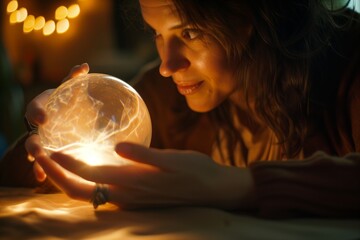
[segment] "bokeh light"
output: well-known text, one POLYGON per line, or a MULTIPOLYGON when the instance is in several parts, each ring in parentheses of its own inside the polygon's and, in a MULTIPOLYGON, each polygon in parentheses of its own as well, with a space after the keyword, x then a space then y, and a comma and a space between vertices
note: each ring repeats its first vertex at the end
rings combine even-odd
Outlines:
POLYGON ((12 1, 10 1, 7 6, 7 12, 10 13, 11 13, 17 10, 18 6, 18 2, 14 0, 12 1))
POLYGON ((23 32, 28 33, 34 30, 43 30, 43 35, 47 36, 52 34, 56 31, 58 34, 62 34, 66 32, 70 28, 70 24, 69 19, 72 19, 78 17, 80 13, 80 8, 79 4, 73 4, 68 7, 62 5, 56 8, 54 15, 54 20, 49 18, 47 22, 43 16, 36 16, 29 14, 27 8, 23 7, 19 9, 18 1, 14 0, 10 0, 7 5, 7 11, 9 15, 10 13, 9 20, 10 24, 23 23, 23 32))
POLYGON ((80 8, 78 4, 75 4, 71 5, 68 9, 68 18, 76 18, 80 13, 80 8))
POLYGON ((46 36, 51 35, 55 30, 55 22, 52 20, 50 20, 46 22, 43 28, 43 34, 46 36))
POLYGON ((40 16, 36 18, 35 21, 34 30, 38 30, 42 29, 45 25, 45 21, 46 22, 44 17, 42 16, 40 16))
POLYGON ((68 10, 65 6, 61 6, 57 8, 55 12, 55 19, 57 20, 61 20, 66 18, 68 14, 68 10))
POLYGON ((68 19, 65 19, 58 21, 56 25, 56 29, 57 33, 61 34, 67 31, 68 30, 70 25, 69 26, 69 21, 68 19))
POLYGON ((25 21, 26 17, 27 19, 28 13, 26 8, 22 8, 16 11, 17 13, 16 18, 17 22, 21 22, 25 21))
POLYGON ((23 31, 26 33, 30 32, 34 29, 35 23, 35 17, 32 15, 28 15, 24 22, 23 27, 23 31))
POLYGON ((10 14, 9 22, 12 24, 18 23, 17 22, 17 11, 13 12, 10 14))

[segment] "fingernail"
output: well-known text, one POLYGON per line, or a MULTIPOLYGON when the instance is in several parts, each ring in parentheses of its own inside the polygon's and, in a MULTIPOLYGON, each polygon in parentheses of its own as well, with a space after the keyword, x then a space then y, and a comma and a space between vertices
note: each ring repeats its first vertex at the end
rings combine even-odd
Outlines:
POLYGON ((35 161, 35 157, 34 157, 30 154, 28 154, 28 157, 27 157, 30 162, 34 162, 35 161))

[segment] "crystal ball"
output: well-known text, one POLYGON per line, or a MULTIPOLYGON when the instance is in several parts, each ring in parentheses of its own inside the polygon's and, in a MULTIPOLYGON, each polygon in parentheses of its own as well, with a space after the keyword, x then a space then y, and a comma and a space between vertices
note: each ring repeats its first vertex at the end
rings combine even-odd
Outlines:
POLYGON ((75 77, 61 84, 50 96, 45 107, 47 116, 47 120, 45 124, 39 126, 39 134, 42 145, 49 155, 55 151, 59 151, 69 155, 90 165, 121 165, 129 162, 117 155, 114 149, 116 144, 124 141, 137 143, 149 147, 151 139, 151 119, 147 108, 144 102, 140 96, 130 85, 123 81, 110 75, 96 73, 92 73, 75 77))

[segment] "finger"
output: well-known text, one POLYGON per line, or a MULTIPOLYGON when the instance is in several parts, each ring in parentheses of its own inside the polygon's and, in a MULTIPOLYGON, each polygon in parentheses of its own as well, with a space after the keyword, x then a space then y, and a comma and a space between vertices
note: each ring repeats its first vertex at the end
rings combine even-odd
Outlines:
POLYGON ((44 155, 46 155, 46 153, 44 149, 42 148, 41 141, 39 135, 35 134, 34 134, 30 136, 29 136, 26 141, 25 144, 25 148, 30 156, 29 160, 32 161, 39 156, 44 155))
MULTIPOLYGON (((98 167, 95 168, 87 164, 80 160, 76 159, 69 155, 61 153, 62 152, 55 152, 51 154, 51 159, 52 159, 64 168, 69 171, 87 180, 94 182, 103 183, 107 183, 107 181, 103 181, 101 172, 99 172, 98 167)), ((114 175, 110 172, 112 172, 112 167, 109 168, 111 169, 105 169, 106 173, 106 175, 114 175)))
POLYGON ((87 164, 68 155, 58 152, 56 152, 51 155, 51 159, 52 159, 62 167, 71 172, 79 176, 84 179, 94 182, 106 184, 115 184, 126 185, 127 182, 137 181, 136 179, 143 174, 149 173, 154 171, 155 169, 151 167, 145 166, 136 166, 131 164, 119 166, 91 166, 87 164))
POLYGON ((55 162, 47 156, 39 156, 36 160, 44 170, 49 178, 53 181, 55 185, 65 192, 69 197, 80 200, 88 200, 91 198, 94 188, 94 183, 86 181, 68 172, 63 169, 55 162))
POLYGON ((47 177, 46 174, 42 168, 38 163, 36 160, 34 163, 33 169, 35 176, 38 181, 43 182, 46 178, 47 177))
POLYGON ((117 154, 124 158, 140 163, 147 164, 158 167, 163 169, 167 169, 170 165, 168 159, 163 157, 163 151, 157 150, 159 149, 150 148, 137 144, 126 142, 121 142, 123 143, 118 143, 115 148, 115 150, 117 154))
POLYGON ((88 73, 90 69, 88 64, 86 63, 82 63, 84 64, 74 66, 70 71, 70 73, 64 78, 62 82, 64 82, 74 77, 86 74, 88 73))
POLYGON ((50 89, 45 91, 33 99, 27 106, 25 115, 28 121, 36 125, 44 124, 46 121, 45 105, 49 97, 54 90, 55 89, 50 89))

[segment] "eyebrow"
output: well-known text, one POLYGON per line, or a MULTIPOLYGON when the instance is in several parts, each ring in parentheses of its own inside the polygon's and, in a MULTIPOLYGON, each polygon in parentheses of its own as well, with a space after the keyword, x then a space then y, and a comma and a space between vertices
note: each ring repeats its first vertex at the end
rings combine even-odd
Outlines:
POLYGON ((172 30, 183 28, 189 24, 179 23, 181 24, 178 24, 174 26, 173 26, 169 29, 172 30))
MULTIPOLYGON (((174 30, 183 28, 189 24, 181 23, 176 25, 175 25, 169 28, 169 30, 174 30)), ((144 20, 143 21, 145 28, 150 28, 148 29, 154 30, 154 28, 144 20)))

